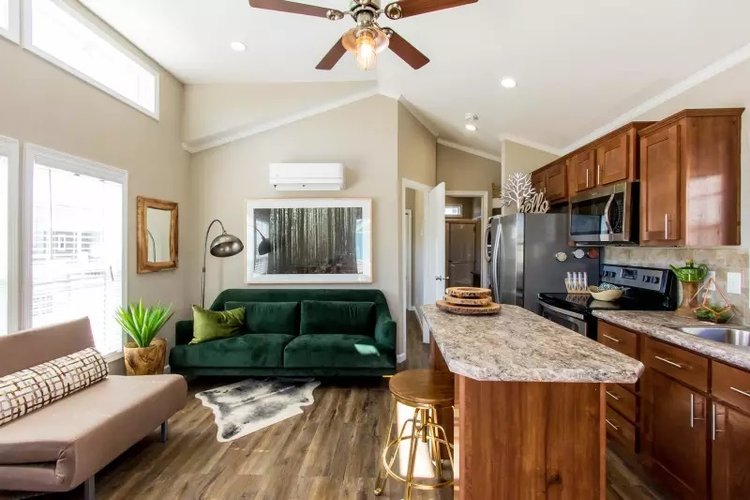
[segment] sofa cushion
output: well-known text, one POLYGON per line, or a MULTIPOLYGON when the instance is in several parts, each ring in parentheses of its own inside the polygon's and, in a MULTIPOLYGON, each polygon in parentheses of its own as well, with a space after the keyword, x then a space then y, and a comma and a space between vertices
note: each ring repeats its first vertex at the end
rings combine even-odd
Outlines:
POLYGON ((0 426, 39 409, 102 380, 107 376, 108 371, 107 364, 101 354, 92 347, 42 363, 33 367, 0 377, 0 426))
POLYGON ((394 368, 392 357, 378 346, 372 337, 364 335, 352 335, 331 333, 324 335, 305 335, 297 337, 288 344, 284 350, 284 368, 394 368))
POLYGON ((225 303, 225 309, 233 309, 241 307, 245 309, 245 329, 250 333, 277 333, 291 335, 297 335, 299 331, 298 313, 299 307, 299 302, 240 302, 230 301, 225 303))
POLYGON ((245 308, 240 308, 224 311, 218 311, 206 310, 193 304, 192 308, 194 317, 193 338, 189 344, 197 344, 211 340, 233 336, 243 328, 244 321, 245 308))
POLYGON ((279 334, 248 334, 243 332, 243 334, 229 338, 216 340, 194 345, 177 345, 170 351, 170 366, 174 368, 185 367, 230 367, 234 368, 279 367, 283 366, 283 349, 295 337, 291 335, 279 334))
POLYGON ((375 302, 321 301, 303 301, 301 309, 301 322, 300 331, 301 335, 318 334, 341 334, 373 336, 375 321, 375 302))
POLYGON ((187 386, 183 377, 176 375, 155 375, 138 377, 110 376, 96 384, 60 400, 38 411, 0 427, 0 490, 67 491, 80 484, 145 436, 155 431, 157 427, 185 405, 187 394, 187 386))

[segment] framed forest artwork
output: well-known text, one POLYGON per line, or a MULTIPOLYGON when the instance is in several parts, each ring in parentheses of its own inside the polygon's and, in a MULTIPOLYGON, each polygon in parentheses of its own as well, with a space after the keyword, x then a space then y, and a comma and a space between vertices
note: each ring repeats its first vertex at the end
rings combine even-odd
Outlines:
POLYGON ((372 283, 372 214, 371 199, 271 199, 251 200, 247 201, 247 284, 266 283, 294 284, 311 283, 372 283))

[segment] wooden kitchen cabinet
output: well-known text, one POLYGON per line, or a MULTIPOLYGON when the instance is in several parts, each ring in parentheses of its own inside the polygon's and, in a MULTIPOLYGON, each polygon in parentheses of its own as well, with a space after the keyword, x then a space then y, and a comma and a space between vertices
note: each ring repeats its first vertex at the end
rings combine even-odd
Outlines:
POLYGON ((581 192, 596 186, 596 177, 595 173, 596 167, 596 151, 593 147, 574 154, 571 158, 571 174, 574 179, 573 186, 574 184, 576 192, 581 192))
POLYGON ((739 231, 740 119, 744 109, 718 109, 685 110, 640 131, 641 227, 641 244, 656 246, 714 246, 739 244, 739 231))
POLYGON ((531 176, 531 180, 532 186, 536 192, 546 192, 547 188, 546 183, 546 174, 544 169, 539 169, 541 170, 534 171, 531 176))
POLYGON ((545 169, 546 179, 547 199, 552 203, 554 202, 567 200, 568 195, 566 169, 567 169, 565 160, 553 164, 545 169))
POLYGON ((750 497, 750 453, 750 416, 715 401, 712 405, 712 424, 711 433, 712 459, 711 468, 712 500, 730 500, 750 497))
POLYGON ((537 192, 544 192, 546 198, 551 204, 561 202, 567 201, 568 194, 567 177, 566 173, 567 169, 565 160, 560 160, 533 172, 531 176, 532 185, 537 192))
POLYGON ((708 406, 706 397, 697 391, 671 378, 655 369, 650 369, 644 379, 643 441, 642 449, 646 459, 646 464, 653 474, 661 480, 662 484, 682 498, 707 499, 708 432, 707 419, 708 406))
POLYGON ((601 143, 597 148, 596 152, 597 170, 597 185, 603 185, 626 180, 634 176, 631 159, 632 155, 630 146, 634 136, 634 134, 625 132, 618 135, 601 143))

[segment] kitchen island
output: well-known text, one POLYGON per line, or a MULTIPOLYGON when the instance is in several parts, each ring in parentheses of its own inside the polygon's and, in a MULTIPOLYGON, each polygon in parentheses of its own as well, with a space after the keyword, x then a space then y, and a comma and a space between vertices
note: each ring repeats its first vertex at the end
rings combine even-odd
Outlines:
POLYGON ((422 307, 432 335, 432 363, 434 369, 451 371, 455 376, 454 442, 456 449, 456 499, 465 500, 545 498, 572 499, 603 499, 605 495, 605 383, 634 384, 644 369, 640 362, 519 307, 504 304, 500 315, 485 317, 452 315, 438 310, 433 304, 422 307))

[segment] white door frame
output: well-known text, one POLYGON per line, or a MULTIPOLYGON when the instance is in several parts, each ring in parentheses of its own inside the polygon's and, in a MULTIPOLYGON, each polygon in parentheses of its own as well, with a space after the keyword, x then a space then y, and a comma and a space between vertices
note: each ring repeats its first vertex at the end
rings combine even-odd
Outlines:
POLYGON ((404 241, 402 258, 405 274, 405 281, 411 285, 406 287, 405 301, 407 310, 412 311, 416 311, 412 302, 414 291, 414 285, 412 277, 413 271, 413 213, 412 209, 404 209, 404 216, 403 235, 404 241))
POLYGON ((484 258, 485 246, 485 235, 489 218, 489 197, 487 191, 446 191, 446 196, 457 197, 481 198, 481 224, 480 228, 481 234, 480 247, 476 250, 480 251, 481 273, 480 279, 482 287, 489 288, 489 279, 488 266, 484 258))
MULTIPOLYGON (((407 359, 406 347, 407 343, 407 326, 406 273, 403 265, 401 266, 401 295, 402 299, 400 315, 402 328, 398 335, 400 343, 403 347, 403 352, 397 353, 397 362, 402 363, 407 359)), ((406 190, 411 189, 415 190, 417 195, 421 193, 423 198, 424 214, 424 218, 422 227, 425 227, 427 216, 427 195, 432 188, 431 186, 406 178, 401 178, 401 207, 406 207, 406 190)), ((420 324, 423 334, 423 342, 429 343, 429 331, 421 316, 420 311, 416 309, 416 314, 420 324)), ((415 258, 421 258, 423 263, 427 261, 427 249, 423 246, 421 253, 417 256, 415 253, 415 258)), ((403 257, 405 243, 401 241, 402 246, 401 253, 403 257)), ((423 276, 423 283, 426 283, 426 276, 423 276)), ((423 266, 423 271, 426 272, 426 266, 423 266)))

